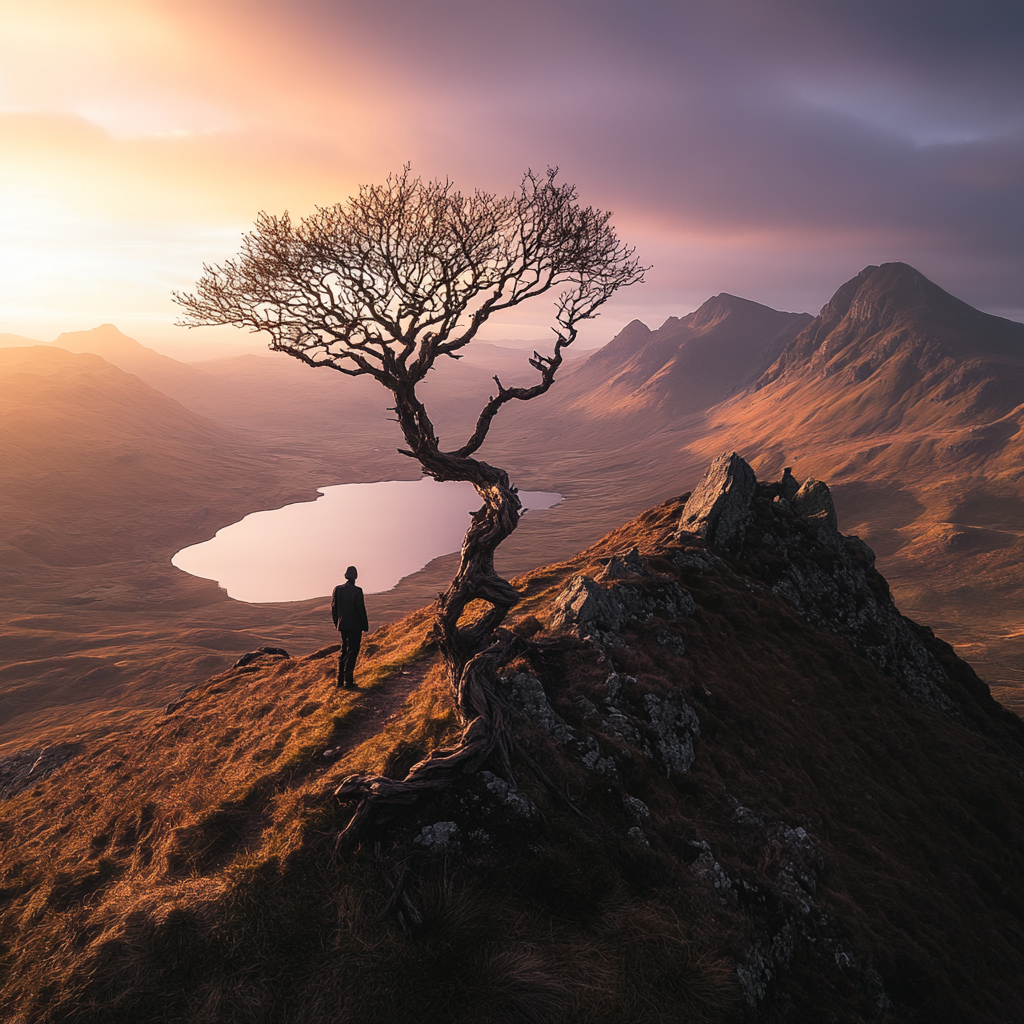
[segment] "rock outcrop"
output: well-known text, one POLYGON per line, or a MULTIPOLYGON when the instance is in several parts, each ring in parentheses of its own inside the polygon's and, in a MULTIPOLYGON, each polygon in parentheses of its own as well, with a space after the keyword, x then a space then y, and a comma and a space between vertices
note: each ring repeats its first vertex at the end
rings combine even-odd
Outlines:
POLYGON ((705 540, 710 546, 737 554, 742 548, 746 527, 750 519, 750 507, 757 485, 756 476, 748 464, 735 453, 724 453, 713 461, 702 480, 687 502, 679 524, 679 534, 694 534, 705 540))
MULTIPOLYGON (((953 704, 944 691, 945 671, 921 640, 921 630, 898 612, 884 579, 874 568, 874 553, 860 538, 840 535, 833 498, 826 484, 810 478, 798 487, 789 471, 778 484, 759 485, 751 468, 735 453, 719 455, 685 506, 675 540, 683 545, 704 541, 712 556, 732 556, 734 569, 748 573, 793 604, 813 626, 841 636, 893 680, 904 693, 933 708, 953 713, 953 704)), ((695 549, 677 557, 676 565, 699 564, 710 556, 695 549)))
POLYGON ((572 629, 584 636, 605 633, 615 633, 630 619, 646 618, 659 614, 671 617, 691 615, 696 607, 692 598, 672 576, 651 572, 644 564, 636 547, 612 557, 596 579, 583 574, 572 577, 554 601, 551 624, 554 629, 572 629))

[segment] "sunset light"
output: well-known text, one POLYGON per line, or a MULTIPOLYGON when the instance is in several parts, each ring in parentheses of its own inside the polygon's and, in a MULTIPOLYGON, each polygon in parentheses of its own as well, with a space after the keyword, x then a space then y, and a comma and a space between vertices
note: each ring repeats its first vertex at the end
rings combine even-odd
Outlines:
MULTIPOLYGON (((854 53, 862 28, 849 18, 807 17, 795 32, 746 8, 739 22, 718 17, 718 5, 612 12, 566 5, 546 11, 544 34, 523 6, 520 20, 454 1, 435 7, 393 3, 375 19, 363 5, 315 3, 15 2, 0 9, 0 233, 0 330, 48 339, 58 331, 109 321, 167 345, 182 340, 167 293, 196 278, 203 261, 226 255, 259 210, 304 214, 410 161, 419 173, 504 191, 527 166, 559 165, 607 209, 656 267, 643 294, 643 311, 666 316, 718 285, 790 308, 818 308, 836 274, 878 258, 902 258, 942 276, 984 308, 1022 316, 1024 267, 1010 227, 1020 212, 1017 179, 1005 171, 1023 123, 1003 84, 1013 72, 1000 47, 986 59, 984 78, 972 77, 971 49, 949 67, 960 28, 935 29, 897 59, 885 39, 869 42, 863 63, 854 53), (566 32, 584 48, 557 45, 566 32)), ((616 301, 587 335, 595 345, 639 312, 639 293, 616 301)), ((512 318, 495 336, 538 336, 529 323, 512 318)))
POLYGON ((1009 1024, 1024 1001, 1024 0, 0 0, 0 1024, 799 1024, 1009 1024))

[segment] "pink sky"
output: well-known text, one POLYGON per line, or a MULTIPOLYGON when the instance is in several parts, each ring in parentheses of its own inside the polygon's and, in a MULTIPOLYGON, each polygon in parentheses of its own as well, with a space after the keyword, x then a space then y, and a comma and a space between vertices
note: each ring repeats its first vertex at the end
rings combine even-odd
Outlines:
MULTIPOLYGON (((512 190, 526 166, 558 165, 587 203, 613 210, 618 230, 654 268, 645 285, 621 294, 588 329, 584 345, 602 344, 633 316, 655 326, 724 290, 780 308, 815 312, 837 286, 867 264, 904 259, 957 296, 990 311, 1024 320, 1024 5, 992 2, 927 4, 903 0, 827 6, 809 0, 668 2, 472 2, 468 0, 162 2, 158 0, 6 0, 0 14, 0 330, 42 339, 107 322, 169 351, 179 336, 214 355, 245 336, 175 329, 170 290, 191 287, 204 263, 230 256, 259 209, 297 214, 343 199, 360 182, 378 180, 407 161, 423 176, 448 176, 462 189, 512 190)), ((544 303, 490 329, 491 340, 547 337, 544 303)))

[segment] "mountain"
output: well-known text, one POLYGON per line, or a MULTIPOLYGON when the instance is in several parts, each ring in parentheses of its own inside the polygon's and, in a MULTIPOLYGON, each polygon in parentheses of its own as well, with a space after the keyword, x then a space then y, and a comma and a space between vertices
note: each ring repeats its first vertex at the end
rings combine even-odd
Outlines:
POLYGON ((747 453, 758 470, 773 474, 789 463, 798 472, 832 479, 839 514, 850 529, 862 534, 877 552, 903 606, 951 639, 989 681, 1003 685, 999 695, 1024 710, 1020 694, 1024 646, 1020 610, 1024 603, 1019 567, 1024 553, 1024 325, 985 314, 952 297, 904 263, 867 268, 841 287, 748 392, 713 408, 687 448, 690 459, 732 445, 747 453))
POLYGON ((723 456, 692 495, 655 506, 565 562, 540 568, 514 581, 524 598, 509 624, 533 643, 507 671, 505 698, 516 744, 509 775, 492 763, 432 799, 403 808, 356 849, 335 850, 335 836, 353 813, 331 793, 348 774, 370 771, 395 778, 460 732, 425 608, 370 635, 353 694, 334 688, 335 646, 311 652, 257 651, 171 702, 160 720, 98 741, 21 751, 0 762, 0 984, 10 1020, 119 1023, 145 1020, 399 1021, 813 1021, 1001 1024, 1018 1018, 1024 988, 1024 723, 1002 708, 947 644, 899 614, 864 542, 838 533, 828 488, 812 481, 757 482, 740 458, 723 456))
POLYGON ((159 353, 125 335, 113 325, 105 324, 91 330, 63 333, 51 344, 66 351, 98 355, 123 371, 135 375, 157 390, 179 402, 198 388, 202 387, 203 375, 194 367, 159 353))
MULTIPOLYGON (((250 432, 272 451, 322 461, 322 483, 368 481, 415 476, 418 471, 395 452, 404 442, 389 418, 387 392, 369 377, 354 378, 324 369, 316 371, 281 353, 248 354, 214 358, 189 365, 151 350, 108 324, 91 330, 62 334, 53 344, 68 351, 96 354, 199 415, 233 431, 250 432)), ((442 436, 470 435, 480 408, 493 390, 493 374, 501 373, 505 383, 515 383, 532 374, 527 353, 486 344, 461 360, 448 360, 421 385, 442 436)))
POLYGON ((947 428, 980 420, 997 421, 1015 410, 1024 391, 1024 325, 986 314, 951 296, 908 265, 895 263, 867 268, 843 286, 755 384, 755 391, 784 379, 787 386, 828 380, 815 394, 828 399, 830 414, 835 412, 850 431, 907 430, 938 425, 947 428))
POLYGON ((242 512, 268 480, 264 454, 248 440, 193 413, 174 400, 95 355, 71 354, 55 346, 0 349, 0 443, 3 447, 3 504, 6 541, 30 561, 58 567, 141 555, 153 545, 175 545, 184 538, 188 527, 204 514, 200 496, 238 490, 231 514, 242 512), (110 529, 111 521, 131 524, 131 529, 110 529))
POLYGON ((584 410, 596 415, 638 414, 661 417, 696 412, 718 403, 761 374, 811 318, 809 314, 781 312, 751 301, 724 293, 707 300, 698 310, 682 318, 670 317, 656 332, 635 319, 610 342, 564 378, 561 399, 568 408, 584 410))
MULTIPOLYGON (((568 557, 638 512, 695 484, 709 458, 725 448, 738 450, 769 477, 791 464, 799 475, 830 478, 841 524, 870 542, 902 608, 952 642, 1007 705, 1024 713, 1021 552, 1022 519, 1019 347, 1021 326, 972 310, 903 264, 865 269, 812 320, 723 295, 655 332, 635 321, 604 349, 571 366, 543 399, 504 409, 480 455, 507 469, 520 487, 559 491, 566 500, 542 516, 529 516, 498 553, 498 566, 507 576, 568 557), (697 381, 698 398, 677 404, 683 364, 697 381)), ((23 547, 5 547, 4 661, 0 664, 0 743, 55 742, 66 732, 110 731, 154 712, 177 686, 200 680, 248 648, 327 642, 327 612, 316 601, 272 608, 227 601, 212 583, 192 579, 167 564, 178 546, 201 540, 250 511, 311 495, 318 485, 415 476, 417 467, 394 451, 402 443, 386 412, 387 396, 375 383, 312 370, 282 356, 240 357, 186 366, 152 353, 111 329, 65 336, 66 345, 100 348, 151 387, 166 387, 194 419, 189 437, 206 437, 195 472, 183 463, 192 447, 179 447, 165 474, 99 457, 142 450, 161 461, 177 430, 162 420, 143 450, 133 436, 146 428, 130 416, 98 446, 84 443, 97 424, 85 405, 79 439, 75 405, 62 399, 34 421, 29 467, 50 489, 59 526, 41 499, 15 523, 23 547), (71 701, 82 677, 90 678, 90 712, 71 701), (72 469, 78 462, 100 475, 81 484, 72 469), (93 511, 76 513, 77 492, 93 511), (102 554, 89 560, 75 553, 90 547, 102 554), (120 481, 104 490, 95 480, 120 481)), ((517 382, 524 355, 492 348, 437 367, 425 391, 443 443, 464 436, 499 372, 505 384, 517 382)), ((455 556, 445 556, 369 604, 375 623, 416 608, 447 584, 455 556)), ((143 420, 151 407, 147 398, 132 406, 143 420)), ((151 411, 162 418, 167 410, 156 398, 151 411)))

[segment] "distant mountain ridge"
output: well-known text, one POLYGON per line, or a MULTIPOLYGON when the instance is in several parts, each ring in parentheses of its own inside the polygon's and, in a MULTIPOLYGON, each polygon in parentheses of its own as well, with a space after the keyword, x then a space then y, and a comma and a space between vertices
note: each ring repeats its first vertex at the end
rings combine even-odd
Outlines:
POLYGON ((664 414, 684 414, 699 411, 726 399, 735 390, 757 377, 813 318, 807 313, 781 312, 753 301, 722 293, 707 300, 697 310, 681 318, 671 317, 654 332, 638 321, 631 322, 613 340, 565 378, 564 398, 570 406, 611 413, 658 412, 664 414))

